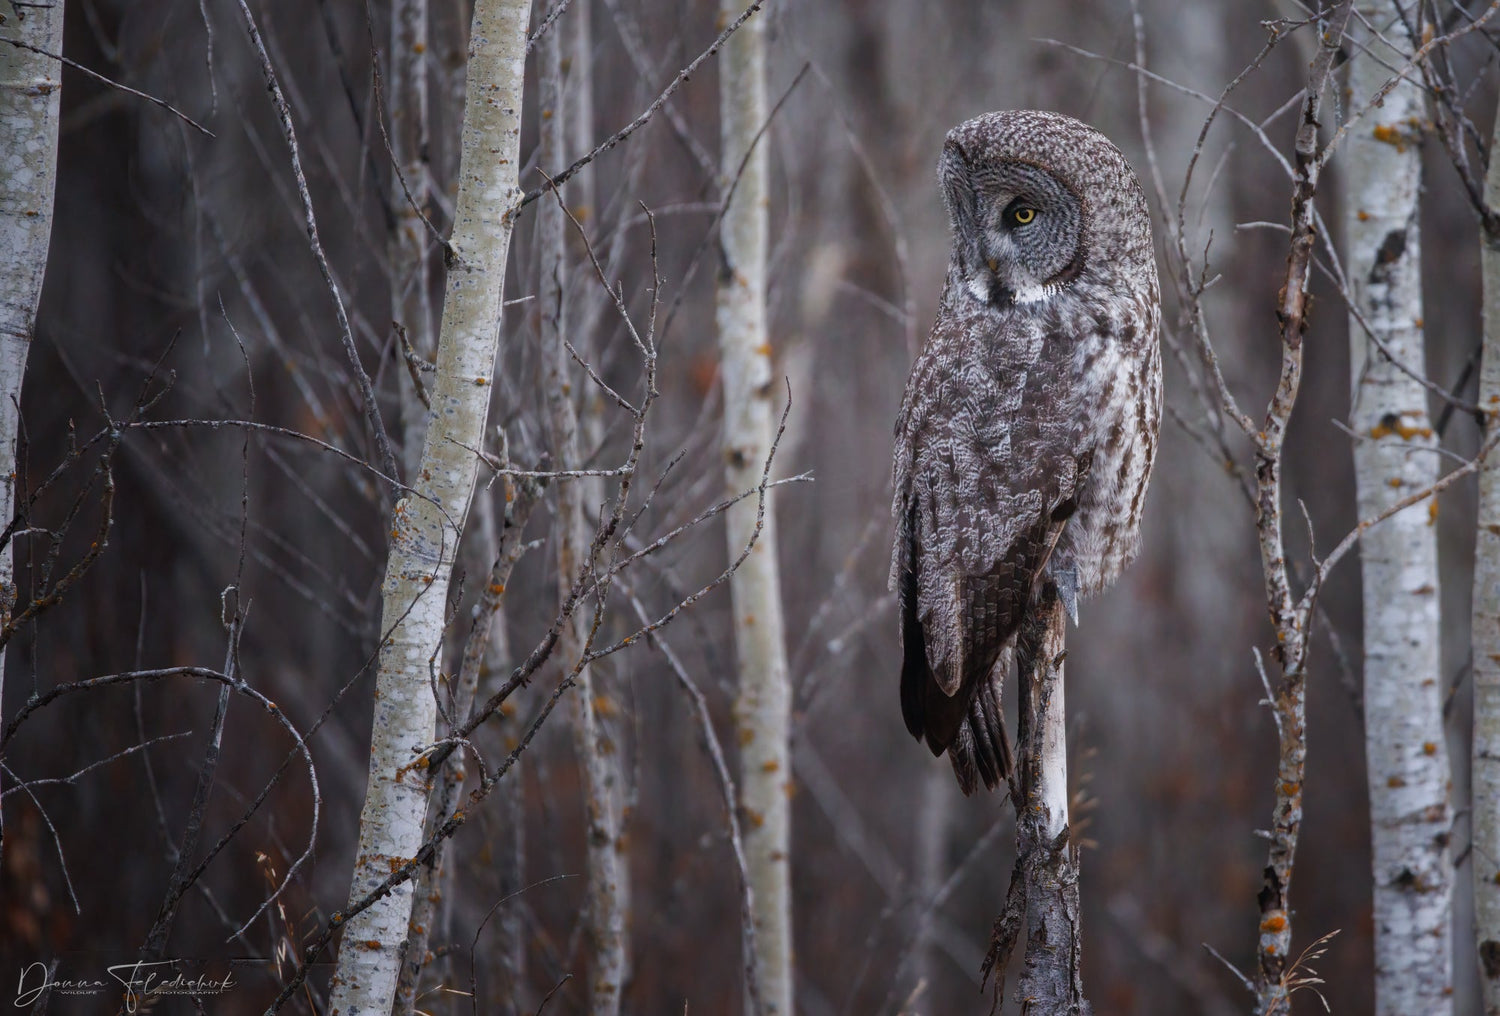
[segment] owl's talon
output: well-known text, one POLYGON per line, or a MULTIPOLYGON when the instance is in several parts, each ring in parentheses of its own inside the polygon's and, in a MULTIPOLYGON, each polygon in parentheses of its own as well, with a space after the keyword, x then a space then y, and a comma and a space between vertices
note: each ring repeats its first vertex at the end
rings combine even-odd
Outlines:
POLYGON ((1076 628, 1078 624, 1077 591, 1077 572, 1073 565, 1055 574, 1054 581, 1059 599, 1076 628))

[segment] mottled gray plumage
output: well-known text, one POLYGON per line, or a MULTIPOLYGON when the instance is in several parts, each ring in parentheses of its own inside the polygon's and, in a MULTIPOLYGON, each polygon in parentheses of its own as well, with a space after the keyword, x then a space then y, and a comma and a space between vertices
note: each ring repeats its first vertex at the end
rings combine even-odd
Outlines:
POLYGON ((1154 457, 1161 410, 1159 295, 1147 205, 1138 182, 1119 150, 1101 134, 1077 120, 1044 111, 1007 111, 982 115, 949 131, 937 169, 953 228, 953 250, 940 309, 926 346, 911 371, 895 430, 892 583, 900 602, 903 663, 900 700, 907 728, 936 754, 948 751, 964 793, 1007 777, 1010 753, 1000 706, 1000 688, 1018 629, 1049 582, 1076 619, 1076 600, 1108 585, 1137 552, 1142 501, 1154 457))

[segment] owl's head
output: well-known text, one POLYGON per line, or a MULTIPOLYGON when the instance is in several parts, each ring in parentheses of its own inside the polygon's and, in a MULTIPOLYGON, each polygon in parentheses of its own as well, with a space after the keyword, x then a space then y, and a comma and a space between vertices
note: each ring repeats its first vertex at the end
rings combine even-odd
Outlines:
POLYGON ((937 169, 953 228, 952 280, 975 300, 1002 308, 1043 303, 1085 274, 1106 285, 1127 286, 1148 269, 1154 277, 1149 212, 1136 178, 1119 150, 1099 132, 1075 119, 1043 111, 1007 111, 984 114, 949 131, 937 169))

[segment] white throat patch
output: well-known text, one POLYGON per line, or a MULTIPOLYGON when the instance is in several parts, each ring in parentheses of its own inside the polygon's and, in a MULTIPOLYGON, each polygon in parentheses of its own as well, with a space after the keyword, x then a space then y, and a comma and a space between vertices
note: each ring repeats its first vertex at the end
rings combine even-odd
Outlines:
POLYGON ((1057 287, 1048 285, 1031 285, 1018 288, 1014 294, 1014 299, 1017 304, 1034 304, 1048 299, 1055 294, 1057 287))

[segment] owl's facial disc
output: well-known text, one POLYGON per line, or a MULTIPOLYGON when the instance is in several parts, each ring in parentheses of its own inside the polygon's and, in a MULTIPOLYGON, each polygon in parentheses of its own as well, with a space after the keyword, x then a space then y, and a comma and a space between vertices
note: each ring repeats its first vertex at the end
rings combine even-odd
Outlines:
POLYGON ((955 264, 965 289, 979 302, 1001 307, 1033 305, 1051 298, 1077 273, 1083 220, 1081 204, 1073 191, 1054 174, 1038 166, 1017 160, 971 165, 955 145, 940 167, 954 224, 955 264))

